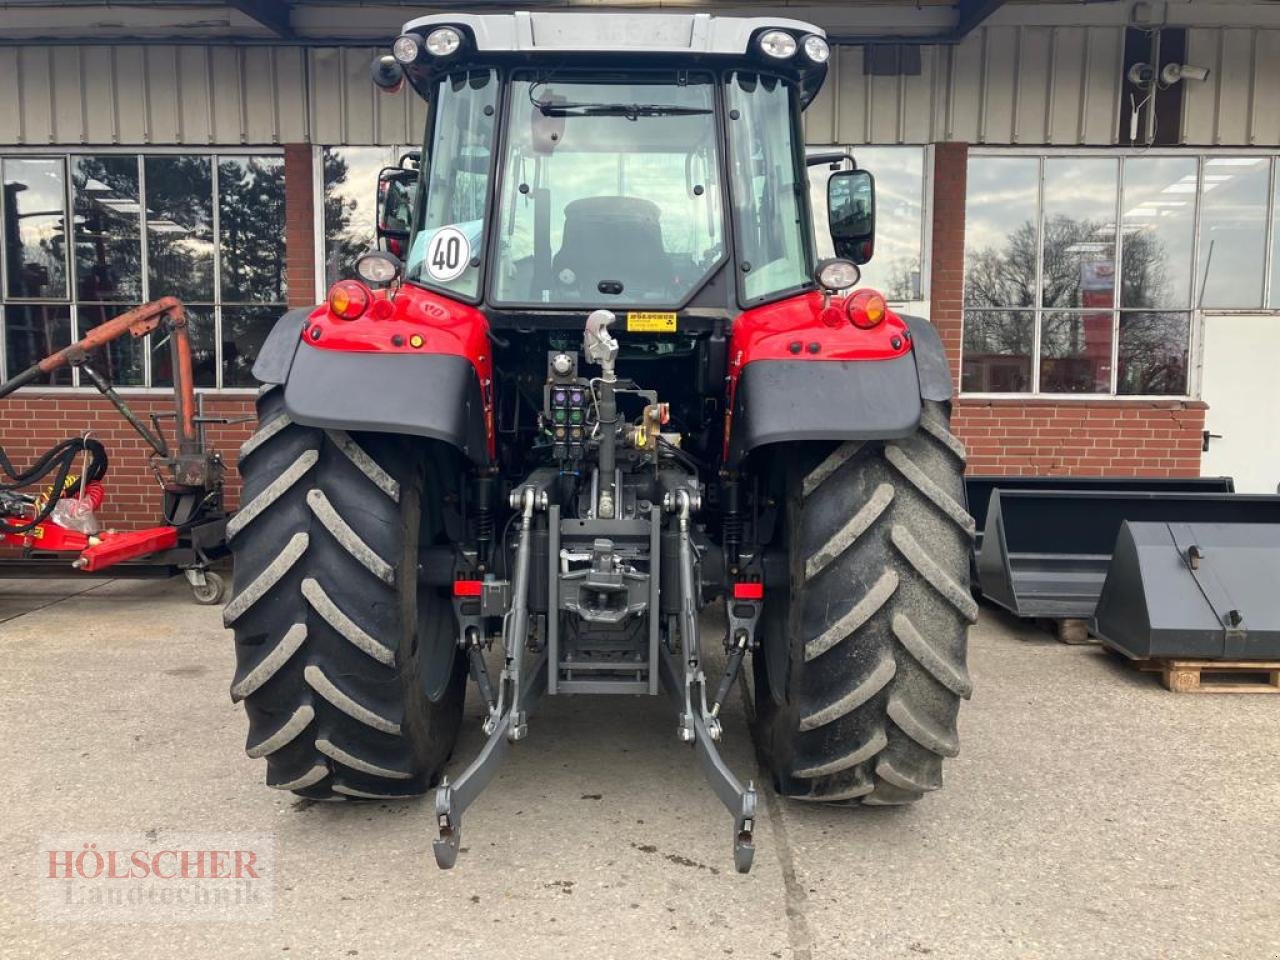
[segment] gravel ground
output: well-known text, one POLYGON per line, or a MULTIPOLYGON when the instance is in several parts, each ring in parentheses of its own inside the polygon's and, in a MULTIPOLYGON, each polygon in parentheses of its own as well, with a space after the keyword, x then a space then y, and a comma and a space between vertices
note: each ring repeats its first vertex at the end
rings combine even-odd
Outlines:
MULTIPOLYGON (((675 735, 664 699, 548 698, 494 783, 468 813, 459 867, 440 873, 431 858, 432 818, 429 802, 316 804, 264 788, 261 763, 243 755, 246 724, 227 694, 234 656, 217 610, 192 604, 182 582, 0 581, 0 727, 14 752, 0 799, 0 957, 428 957, 607 958, 984 958, 1280 958, 1280 696, 1174 696, 1096 647, 1070 647, 990 610, 972 634, 970 666, 977 693, 961 714, 962 755, 947 766, 948 788, 908 810, 829 809, 784 803, 763 789, 755 869, 745 878, 732 872, 729 821, 675 735), (118 834, 176 846, 199 833, 268 838, 274 855, 269 919, 120 923, 50 920, 38 905, 50 889, 38 844, 42 837, 105 838, 118 834)), ((725 713, 726 755, 734 769, 760 783, 740 701, 725 713)), ((456 753, 456 770, 474 755, 482 736, 471 720, 456 753)))

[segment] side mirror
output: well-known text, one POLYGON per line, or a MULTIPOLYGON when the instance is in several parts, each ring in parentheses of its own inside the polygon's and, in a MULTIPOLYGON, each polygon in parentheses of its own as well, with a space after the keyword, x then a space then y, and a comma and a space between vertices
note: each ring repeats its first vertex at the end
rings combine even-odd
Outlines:
POLYGON ((377 188, 377 212, 376 229, 379 245, 397 257, 406 255, 415 205, 418 175, 417 171, 400 167, 382 169, 379 174, 377 188))
POLYGON ((832 172, 827 185, 827 192, 829 227, 836 255, 860 265, 870 261, 874 251, 875 217, 875 191, 873 175, 863 170, 832 172))

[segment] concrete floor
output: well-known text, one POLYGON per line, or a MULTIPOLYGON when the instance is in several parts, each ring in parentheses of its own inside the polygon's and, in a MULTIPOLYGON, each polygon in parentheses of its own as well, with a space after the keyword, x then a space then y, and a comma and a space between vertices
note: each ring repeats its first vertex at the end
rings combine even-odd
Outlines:
MULTIPOLYGON (((814 958, 1257 958, 1280 957, 1280 697, 1174 696, 1094 647, 1068 647, 988 610, 972 636, 970 665, 977 693, 961 715, 962 755, 947 767, 948 787, 910 810, 824 809, 766 799, 754 872, 744 878, 731 872, 729 820, 674 737, 665 701, 549 699, 491 788, 467 815, 463 857, 454 872, 439 872, 431 859, 432 818, 427 803, 313 804, 262 787, 262 763, 244 757, 244 718, 227 696, 233 653, 217 610, 191 604, 184 583, 0 582, 0 726, 10 753, 0 807, 0 957, 479 957, 814 958), (199 925, 51 923, 36 917, 36 843, 43 833, 146 833, 163 838, 193 832, 270 834, 276 850, 273 920, 199 925)), ((735 769, 759 782, 739 703, 726 716, 727 757, 735 769)), ((457 752, 465 763, 481 740, 472 721, 457 752)))

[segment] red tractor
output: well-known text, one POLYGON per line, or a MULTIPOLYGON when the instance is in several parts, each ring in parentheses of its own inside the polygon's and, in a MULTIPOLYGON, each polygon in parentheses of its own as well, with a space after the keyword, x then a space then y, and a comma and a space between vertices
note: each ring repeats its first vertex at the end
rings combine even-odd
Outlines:
POLYGON ((720 711, 749 655, 753 674, 755 734, 779 792, 803 802, 905 804, 942 785, 942 759, 956 755, 958 702, 969 695, 965 634, 977 611, 969 589, 970 520, 962 484, 965 450, 948 428, 951 378, 939 336, 926 320, 894 314, 876 291, 855 288, 874 247, 874 180, 842 154, 805 158, 800 114, 822 85, 831 50, 820 28, 780 18, 553 13, 443 14, 411 20, 372 75, 385 90, 407 82, 431 104, 419 170, 385 170, 380 187, 385 251, 367 253, 321 306, 284 315, 257 359, 260 428, 241 450, 242 507, 229 526, 236 585, 224 619, 234 630, 238 666, 231 692, 249 714, 248 754, 267 759, 267 784, 308 797, 393 798, 436 790, 437 862, 454 865, 463 812, 491 778, 508 747, 533 731, 529 715, 541 695, 669 695, 677 724, 734 820, 735 864, 749 868, 758 797, 719 757, 720 711), (460 727, 469 675, 486 705, 484 749, 455 779, 443 778, 460 727), (833 164, 826 205, 837 258, 816 262, 806 165, 833 164), (725 655, 712 671, 700 611, 723 602, 725 655), (491 675, 484 652, 497 643, 502 666, 491 675))

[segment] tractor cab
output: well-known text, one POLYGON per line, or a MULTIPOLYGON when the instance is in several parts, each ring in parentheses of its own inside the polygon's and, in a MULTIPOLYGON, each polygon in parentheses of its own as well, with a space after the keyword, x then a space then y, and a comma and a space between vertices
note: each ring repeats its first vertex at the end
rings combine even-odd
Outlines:
MULTIPOLYGON (((375 83, 391 89, 406 81, 431 104, 418 185, 414 190, 402 169, 386 169, 380 181, 380 233, 386 247, 404 260, 404 280, 458 301, 483 305, 493 324, 524 322, 532 311, 546 317, 600 307, 638 311, 692 310, 727 318, 752 305, 802 293, 817 286, 800 115, 822 83, 830 50, 821 29, 797 21, 680 15, 519 13, 501 16, 437 15, 414 20, 374 70, 375 83)), ((846 170, 831 177, 831 227, 840 254, 858 264, 870 257, 874 185, 866 172, 846 170)))

